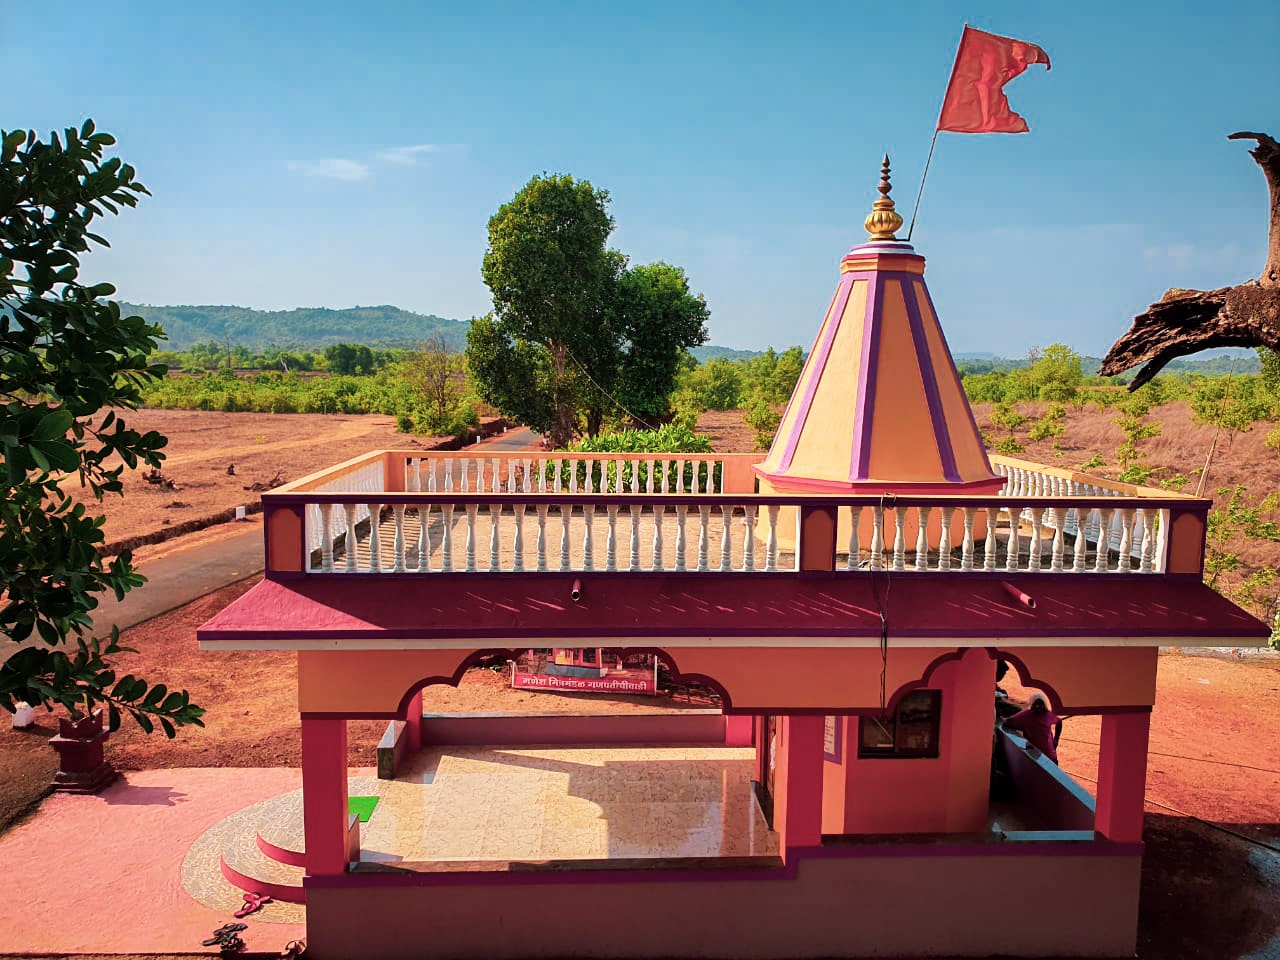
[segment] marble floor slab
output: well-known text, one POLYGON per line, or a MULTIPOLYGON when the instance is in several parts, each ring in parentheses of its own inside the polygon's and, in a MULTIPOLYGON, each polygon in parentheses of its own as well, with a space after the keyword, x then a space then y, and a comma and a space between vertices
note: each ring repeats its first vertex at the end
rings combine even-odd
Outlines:
POLYGON ((379 782, 380 801, 370 820, 361 826, 362 860, 387 862, 465 859, 585 859, 776 855, 778 838, 766 826, 749 784, 754 762, 752 749, 716 747, 507 748, 453 747, 424 749, 398 780, 379 782))

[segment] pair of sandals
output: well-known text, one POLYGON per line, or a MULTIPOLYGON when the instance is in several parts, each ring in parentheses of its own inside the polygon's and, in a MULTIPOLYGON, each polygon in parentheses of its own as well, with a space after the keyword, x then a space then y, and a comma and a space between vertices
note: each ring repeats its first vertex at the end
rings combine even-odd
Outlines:
POLYGON ((230 956, 244 951, 246 944, 238 934, 247 928, 247 924, 241 923, 231 923, 214 930, 211 937, 203 941, 203 946, 218 946, 221 954, 225 956, 230 956))

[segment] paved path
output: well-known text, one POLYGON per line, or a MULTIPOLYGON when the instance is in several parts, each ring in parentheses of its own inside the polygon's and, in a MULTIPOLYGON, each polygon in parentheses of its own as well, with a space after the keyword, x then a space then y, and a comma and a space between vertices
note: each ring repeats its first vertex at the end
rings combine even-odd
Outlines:
MULTIPOLYGON (((206 830, 242 807, 300 787, 300 772, 293 769, 184 769, 131 771, 97 796, 54 795, 44 800, 36 813, 0 837, 0 861, 7 865, 4 897, 0 898, 0 954, 215 954, 200 942, 232 917, 195 901, 183 886, 182 862, 193 842, 206 830)), ((306 935, 301 923, 272 923, 266 910, 248 919, 242 936, 251 952, 274 956, 290 941, 306 935)))
MULTIPOLYGON (((121 603, 110 596, 103 599, 94 618, 101 634, 107 632, 113 623, 123 630, 181 606, 221 588, 259 573, 263 570, 264 546, 261 526, 256 525, 237 536, 201 546, 198 552, 184 552, 141 565, 140 570, 149 580, 144 587, 129 593, 121 603)), ((537 448, 540 437, 527 428, 520 427, 472 445, 490 450, 513 451, 537 448)))

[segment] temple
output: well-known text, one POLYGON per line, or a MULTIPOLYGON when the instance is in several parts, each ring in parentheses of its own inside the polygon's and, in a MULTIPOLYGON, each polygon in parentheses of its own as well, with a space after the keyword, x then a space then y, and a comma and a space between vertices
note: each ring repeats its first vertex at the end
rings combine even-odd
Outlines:
POLYGON ((266 578, 198 630, 203 650, 296 650, 304 790, 265 808, 246 841, 227 840, 220 866, 229 883, 306 903, 309 950, 319 957, 547 957, 1122 956, 1135 952, 1148 732, 1160 646, 1260 644, 1268 628, 1201 583, 1208 500, 986 453, 925 283, 925 259, 897 236, 886 159, 867 239, 842 258, 836 290, 768 456, 376 451, 264 494, 266 578), (494 657, 525 663, 547 650, 561 677, 601 678, 654 663, 716 692, 707 710, 609 716, 423 715, 421 691, 494 657), (1004 661, 1061 716, 1101 715, 1098 783, 1079 785, 1022 738, 993 725, 997 663, 1004 661), (350 779, 345 725, 355 718, 388 722, 377 778, 350 779), (363 823, 349 800, 359 791, 377 799, 363 823))

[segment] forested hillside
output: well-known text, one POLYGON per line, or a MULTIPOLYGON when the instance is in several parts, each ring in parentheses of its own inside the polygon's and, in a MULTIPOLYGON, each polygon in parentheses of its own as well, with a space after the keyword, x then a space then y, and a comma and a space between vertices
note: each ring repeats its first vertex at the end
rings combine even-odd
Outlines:
POLYGON ((412 347, 435 335, 441 336, 448 348, 460 351, 465 348, 468 322, 414 313, 390 305, 341 309, 315 308, 297 308, 286 311, 263 311, 226 305, 158 306, 122 303, 122 311, 139 315, 163 327, 169 338, 166 349, 176 351, 186 350, 198 343, 216 342, 244 345, 256 351, 271 346, 291 348, 322 347, 340 342, 364 344, 375 347, 412 347))

